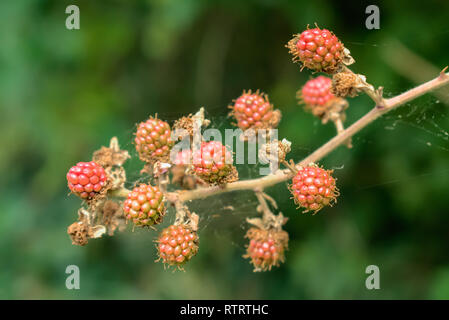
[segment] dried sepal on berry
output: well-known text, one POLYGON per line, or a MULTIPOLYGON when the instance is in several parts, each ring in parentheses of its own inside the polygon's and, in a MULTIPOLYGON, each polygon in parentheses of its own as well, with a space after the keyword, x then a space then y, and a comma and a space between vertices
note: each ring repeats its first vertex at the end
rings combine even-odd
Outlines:
POLYGON ((263 162, 275 162, 279 163, 285 160, 286 156, 291 150, 291 142, 286 139, 281 140, 283 141, 274 140, 269 143, 263 144, 260 148, 258 153, 259 159, 263 162))
POLYGON ((202 106, 199 111, 193 115, 190 114, 179 119, 174 122, 173 127, 173 131, 176 135, 176 139, 182 140, 188 137, 193 138, 196 134, 200 135, 201 128, 206 127, 210 124, 210 120, 206 119, 204 113, 204 109, 202 106))
POLYGON ((333 170, 326 170, 312 163, 307 166, 300 167, 292 180, 292 184, 290 186, 290 190, 293 196, 294 201, 300 207, 306 209, 302 212, 307 212, 311 211, 315 214, 326 206, 332 206, 336 201, 336 199, 339 195, 339 191, 336 185, 336 179, 332 176, 333 170))
POLYGON ((167 162, 169 158, 170 150, 174 143, 172 139, 170 125, 166 122, 157 118, 150 117, 147 121, 140 123, 137 128, 135 140, 135 146, 141 160, 151 165, 157 161, 167 162))
POLYGON ((178 269, 182 269, 183 265, 196 255, 198 251, 199 238, 197 233, 188 223, 181 223, 172 225, 164 229, 160 234, 157 240, 156 239, 159 258, 157 261, 161 261, 166 265, 172 267, 177 267, 178 269))
POLYGON ((117 190, 123 188, 125 183, 127 179, 126 177, 126 173, 125 169, 121 166, 113 166, 111 167, 107 167, 105 170, 108 177, 109 184, 110 188, 110 190, 117 190))
POLYGON ((354 97, 364 90, 368 90, 380 94, 380 98, 382 96, 382 92, 377 92, 372 85, 366 82, 366 77, 360 74, 356 74, 349 70, 339 72, 333 75, 332 82, 332 86, 331 90, 334 95, 338 97, 354 97))
POLYGON ((177 136, 176 138, 179 140, 182 140, 187 137, 193 137, 194 133, 194 121, 192 115, 190 114, 189 116, 185 116, 175 121, 173 125, 173 130, 177 136))
POLYGON ((92 161, 98 164, 104 168, 108 178, 108 190, 115 190, 119 189, 123 187, 126 180, 126 172, 122 166, 125 161, 130 158, 128 151, 120 149, 117 137, 113 137, 110 141, 109 147, 102 146, 101 148, 93 153, 92 161))
POLYGON ((219 141, 210 141, 208 142, 202 142, 200 148, 194 151, 192 157, 192 167, 191 171, 201 179, 210 184, 214 184, 218 185, 233 182, 238 180, 238 173, 236 169, 233 165, 233 157, 231 152, 219 141))
POLYGON ((88 240, 92 238, 100 238, 106 231, 105 226, 101 225, 95 225, 92 220, 91 216, 91 212, 82 208, 78 210, 78 221, 75 222, 68 227, 67 232, 71 239, 73 245, 84 246, 88 244, 88 240))
POLYGON ((163 194, 158 187, 145 184, 140 184, 139 186, 134 188, 128 195, 123 204, 126 219, 133 222, 137 226, 150 226, 161 223, 166 211, 163 194))
POLYGON ((248 258, 254 267, 254 272, 265 271, 271 270, 271 267, 278 266, 285 261, 285 252, 288 248, 288 239, 289 241, 288 233, 280 229, 275 228, 266 230, 261 228, 251 227, 247 232, 245 237, 249 239, 249 244, 247 247, 246 254, 242 257, 248 258))
POLYGON ((125 161, 130 158, 128 151, 120 149, 117 137, 111 138, 109 147, 102 146, 100 149, 94 152, 92 160, 93 161, 105 168, 115 166, 122 166, 125 161))
POLYGON ((110 200, 106 200, 99 209, 101 213, 101 223, 107 228, 108 235, 113 236, 115 231, 117 230, 120 232, 125 230, 126 226, 126 221, 123 209, 120 203, 110 200))
MULTIPOLYGON (((269 101, 268 96, 258 90, 254 93, 250 90, 248 91, 244 91, 242 95, 235 100, 233 105, 228 106, 231 110, 230 115, 238 122, 234 124, 239 127, 243 132, 253 129, 256 136, 261 128, 264 131, 273 129, 277 127, 281 119, 281 113, 278 109, 274 109, 273 105, 269 101)), ((242 139, 249 139, 245 134, 242 139)))
POLYGON ((301 62, 303 66, 302 68, 306 67, 314 71, 332 74, 339 70, 342 64, 349 64, 353 63, 353 59, 350 56, 349 52, 335 35, 330 31, 326 29, 321 29, 317 26, 312 29, 308 28, 300 34, 296 34, 288 43, 286 46, 293 57, 293 62, 301 62))
POLYGON ((262 163, 269 163, 271 172, 274 174, 278 170, 281 163, 285 163, 285 159, 287 154, 291 151, 291 142, 286 139, 281 140, 283 141, 275 140, 268 143, 262 145, 259 149, 258 153, 259 161, 262 163))
POLYGON ((88 244, 88 238, 89 228, 87 225, 82 222, 76 221, 68 227, 67 232, 70 237, 72 241, 72 244, 75 245, 84 246, 88 244))

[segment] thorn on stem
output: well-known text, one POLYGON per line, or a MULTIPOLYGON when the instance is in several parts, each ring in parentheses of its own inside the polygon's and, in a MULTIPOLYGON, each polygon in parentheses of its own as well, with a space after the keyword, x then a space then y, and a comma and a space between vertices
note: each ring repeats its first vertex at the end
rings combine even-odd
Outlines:
POLYGON ((446 73, 446 72, 449 67, 449 66, 446 66, 440 73, 440 78, 445 79, 443 78, 449 77, 446 73))

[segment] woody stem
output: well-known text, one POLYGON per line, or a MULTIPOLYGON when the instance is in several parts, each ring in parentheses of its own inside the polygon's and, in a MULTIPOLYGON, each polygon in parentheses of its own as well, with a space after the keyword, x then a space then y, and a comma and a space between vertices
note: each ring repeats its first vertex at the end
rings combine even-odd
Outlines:
MULTIPOLYGON (((382 98, 382 103, 379 105, 379 97, 372 92, 368 95, 375 101, 376 106, 361 118, 317 149, 296 165, 306 165, 310 163, 319 161, 360 131, 378 118, 402 105, 427 93, 449 84, 449 73, 442 73, 439 76, 427 82, 409 90, 397 96, 387 99, 382 98)), ((184 202, 198 199, 202 199, 227 192, 243 190, 250 190, 263 189, 286 181, 292 178, 294 174, 291 170, 279 170, 274 174, 269 175, 260 178, 240 181, 218 186, 211 186, 204 188, 198 188, 194 190, 170 192, 168 194, 170 199, 184 202)), ((126 197, 129 191, 125 189, 111 191, 110 194, 117 197, 126 197)))

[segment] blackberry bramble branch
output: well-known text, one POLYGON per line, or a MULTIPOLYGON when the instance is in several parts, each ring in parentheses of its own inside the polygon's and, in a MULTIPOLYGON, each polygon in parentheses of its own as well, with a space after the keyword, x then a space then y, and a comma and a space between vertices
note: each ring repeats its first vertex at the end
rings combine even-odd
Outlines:
MULTIPOLYGON (((291 180, 289 187, 294 202, 305 212, 315 214, 336 203, 340 191, 332 171, 321 167, 317 163, 342 144, 352 148, 351 138, 374 120, 406 103, 427 93, 449 84, 449 73, 444 69, 436 78, 389 99, 382 97, 383 87, 376 88, 368 83, 365 76, 353 72, 347 67, 355 62, 349 51, 331 31, 317 27, 293 36, 286 46, 293 57, 293 61, 314 72, 326 73, 329 77, 322 75, 310 80, 297 92, 297 96, 304 109, 322 120, 323 125, 332 120, 337 130, 336 135, 299 162, 287 158, 288 152, 296 145, 286 139, 267 142, 259 147, 266 159, 276 159, 284 168, 270 166, 272 173, 256 179, 240 180, 234 164, 232 151, 218 141, 203 141, 200 129, 211 122, 204 117, 203 107, 194 115, 184 116, 172 125, 154 116, 139 124, 135 136, 135 146, 140 158, 145 164, 142 172, 148 180, 131 190, 125 189, 126 173, 122 165, 130 157, 127 151, 120 149, 116 138, 112 138, 109 147, 103 147, 94 153, 92 161, 79 163, 70 169, 67 175, 68 186, 72 193, 80 197, 84 201, 78 212, 78 220, 67 229, 74 245, 86 245, 90 239, 102 237, 106 232, 112 236, 116 230, 123 231, 127 222, 134 226, 155 229, 167 215, 166 208, 170 205, 175 208, 174 223, 163 230, 156 240, 159 259, 167 266, 182 269, 184 265, 200 252, 198 229, 199 216, 188 209, 190 202, 229 192, 246 190, 254 193, 259 203, 256 210, 261 214, 260 218, 246 219, 250 227, 245 236, 250 240, 243 258, 248 258, 255 271, 266 271, 284 262, 288 245, 288 235, 281 227, 288 221, 278 210, 276 202, 264 192, 265 188, 291 180), (346 112, 350 112, 348 99, 364 92, 373 100, 374 106, 368 113, 345 129, 346 112), (190 149, 178 151, 175 147, 177 141, 186 139, 189 143, 190 149)), ((264 131, 264 138, 271 138, 275 128, 280 124, 281 112, 270 103, 267 95, 259 92, 244 91, 229 107, 236 126, 242 130, 241 140, 251 142, 264 131)))

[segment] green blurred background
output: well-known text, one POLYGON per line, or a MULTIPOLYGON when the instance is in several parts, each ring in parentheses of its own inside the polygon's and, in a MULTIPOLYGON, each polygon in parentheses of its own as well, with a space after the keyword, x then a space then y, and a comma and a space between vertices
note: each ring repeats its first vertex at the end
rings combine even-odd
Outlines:
MULTIPOLYGON (((228 194, 193 203, 191 208, 201 215, 199 254, 186 266, 186 272, 164 271, 162 263, 155 263, 154 231, 128 229, 115 236, 90 241, 86 247, 72 246, 65 229, 76 219, 80 200, 68 195, 65 173, 76 162, 89 160, 92 153, 115 135, 133 157, 126 165, 130 188, 142 166, 131 143, 136 123, 155 113, 170 122, 204 105, 213 127, 230 128, 226 106, 245 89, 262 89, 283 113, 278 135, 293 141, 292 158, 299 160, 336 134, 331 124, 324 126, 295 103, 295 93, 312 74, 292 62, 285 45, 292 35, 315 23, 334 31, 357 60, 352 70, 366 75, 372 84, 385 87, 385 96, 390 97, 434 76, 449 63, 449 1, 381 1, 357 4, 333 1, 238 1, 151 0, 80 1, 12 0, 0 2, 0 142, 0 299, 176 299, 189 298, 206 299, 308 299, 449 298, 449 133, 449 95, 447 90, 423 97, 382 118, 355 137, 352 151, 341 147, 321 162, 335 171, 341 193, 337 205, 312 216, 295 210, 285 183, 267 190, 278 202, 282 212, 291 219, 286 226, 291 238, 286 263, 268 273, 253 273, 248 261, 242 259, 246 217, 255 215, 256 198, 249 192, 228 194), (81 12, 81 30, 65 29, 65 7, 77 3, 81 12), (66 265, 77 264, 81 271, 81 290, 66 290, 66 265), (372 264, 380 267, 381 290, 365 289, 365 268, 372 264), (367 30, 365 9, 368 4, 377 4, 381 11, 380 30, 367 30), (234 213, 222 208, 233 204, 234 213)), ((347 123, 352 123, 373 106, 369 98, 362 96, 351 100, 347 123)), ((257 167, 238 166, 242 178, 257 177, 257 167)), ((166 224, 173 221, 173 211, 169 211, 166 224)))

